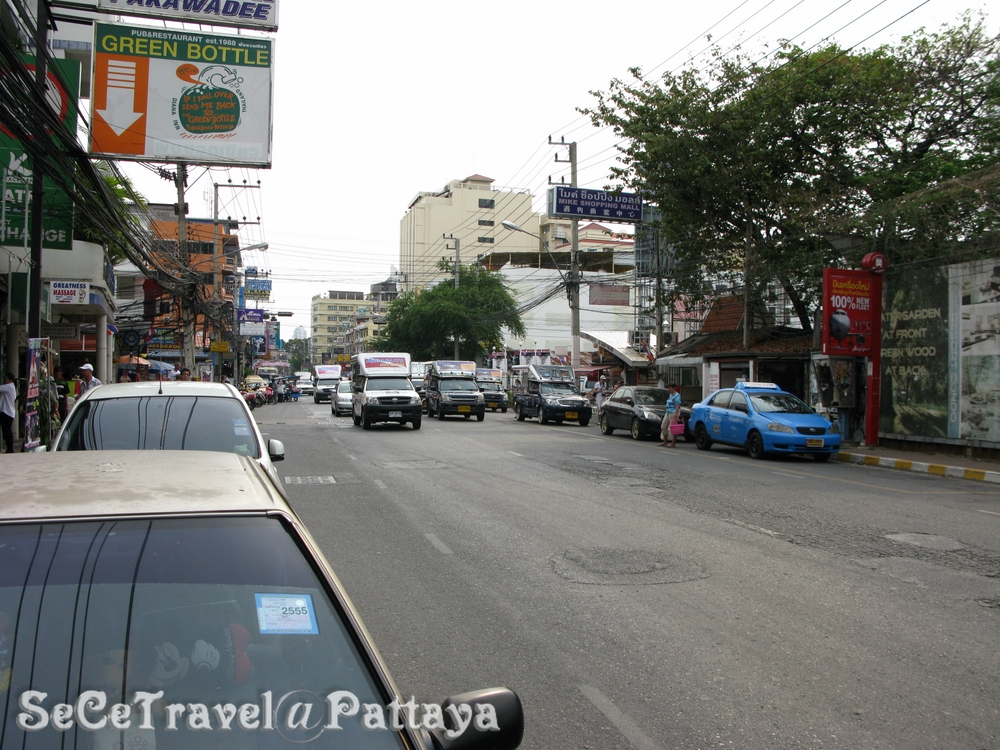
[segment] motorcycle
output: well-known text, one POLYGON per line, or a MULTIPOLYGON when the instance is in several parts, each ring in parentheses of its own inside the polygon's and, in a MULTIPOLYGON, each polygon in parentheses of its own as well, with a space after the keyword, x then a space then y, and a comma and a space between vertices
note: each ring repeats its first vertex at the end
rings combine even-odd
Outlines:
POLYGON ((252 391, 241 391, 241 395, 244 399, 247 404, 249 409, 252 411, 256 408, 256 400, 252 391))

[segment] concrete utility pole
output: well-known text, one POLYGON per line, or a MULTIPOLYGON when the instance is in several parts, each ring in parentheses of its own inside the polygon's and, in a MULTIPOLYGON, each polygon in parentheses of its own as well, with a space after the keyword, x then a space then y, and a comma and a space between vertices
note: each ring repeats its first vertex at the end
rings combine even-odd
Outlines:
MULTIPOLYGON (((185 285, 185 293, 181 301, 183 330, 182 337, 181 360, 182 367, 194 368, 196 361, 194 342, 194 299, 197 292, 197 281, 188 281, 185 285)), ((175 179, 178 199, 177 209, 178 221, 178 256, 187 274, 192 274, 188 249, 186 219, 187 207, 185 201, 185 192, 187 177, 187 171, 185 163, 178 163, 175 179)))
MULTIPOLYGON (((30 220, 31 264, 29 272, 28 338, 41 338, 42 256, 44 197, 44 169, 40 152, 36 151, 32 156, 33 171, 32 186, 32 208, 30 220)), ((44 102, 47 79, 47 72, 45 56, 48 44, 47 37, 49 18, 46 0, 38 0, 36 5, 35 50, 35 84, 44 102)), ((107 335, 106 330, 97 330, 98 339, 107 335)), ((29 219, 25 215, 25 225, 29 219)))
MULTIPOLYGON (((447 236, 443 235, 444 240, 452 240, 455 242, 454 281, 454 287, 456 291, 459 289, 460 281, 460 239, 456 238, 452 235, 447 236)), ((456 361, 460 359, 459 344, 459 334, 457 329, 455 333, 454 352, 454 358, 456 361)))
MULTIPOLYGON (((571 254, 568 293, 571 316, 571 363, 573 367, 580 367, 580 280, 579 257, 579 219, 573 218, 571 222, 571 254)), ((577 166, 578 162, 576 141, 567 144, 562 141, 556 143, 549 138, 550 145, 568 145, 571 174, 571 187, 578 187, 577 166)), ((555 161, 565 163, 567 160, 560 160, 557 155, 555 161)))

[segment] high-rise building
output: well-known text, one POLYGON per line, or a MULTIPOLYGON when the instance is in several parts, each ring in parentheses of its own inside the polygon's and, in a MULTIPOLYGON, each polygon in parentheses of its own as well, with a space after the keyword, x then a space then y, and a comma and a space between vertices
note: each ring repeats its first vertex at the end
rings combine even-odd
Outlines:
POLYGON ((459 260, 463 266, 472 265, 479 255, 501 248, 515 252, 533 251, 538 247, 538 241, 527 234, 506 230, 501 225, 504 220, 511 221, 529 232, 538 234, 538 219, 532 208, 531 192, 494 188, 494 179, 478 175, 473 175, 462 180, 452 180, 439 192, 419 192, 409 205, 400 225, 400 267, 402 292, 429 286, 452 276, 453 270, 439 268, 440 261, 454 263, 456 239, 459 245, 459 260))
POLYGON ((311 303, 311 326, 310 349, 311 361, 315 363, 337 362, 339 357, 343 359, 345 352, 344 346, 346 333, 356 324, 359 307, 366 307, 365 292, 331 290, 325 295, 313 296, 311 303))

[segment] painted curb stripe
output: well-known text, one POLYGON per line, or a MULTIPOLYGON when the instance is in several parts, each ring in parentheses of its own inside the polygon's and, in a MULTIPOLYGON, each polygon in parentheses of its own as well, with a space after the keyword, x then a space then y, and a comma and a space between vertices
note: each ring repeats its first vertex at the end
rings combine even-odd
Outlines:
POLYGON ((898 459, 845 452, 838 452, 834 457, 842 462, 912 471, 922 473, 1000 484, 1000 472, 949 466, 941 464, 932 464, 902 459, 898 459))

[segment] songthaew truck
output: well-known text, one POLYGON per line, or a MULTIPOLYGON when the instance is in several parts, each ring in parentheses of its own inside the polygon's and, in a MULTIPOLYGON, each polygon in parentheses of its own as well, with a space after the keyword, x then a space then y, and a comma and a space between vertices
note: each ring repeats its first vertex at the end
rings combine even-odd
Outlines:
POLYGON ((340 365, 317 365, 315 368, 315 373, 313 381, 314 391, 313 390, 314 403, 319 403, 324 401, 328 401, 332 402, 341 379, 342 369, 340 365))
POLYGON ((484 396, 486 408, 490 409, 494 412, 499 408, 502 413, 506 413, 508 408, 508 397, 503 388, 503 372, 498 369, 477 368, 476 373, 476 380, 484 396))
POLYGON ((478 421, 483 421, 485 416, 485 398, 476 383, 476 363, 469 361, 436 361, 431 363, 427 374, 426 398, 429 417, 437 416, 439 420, 443 420, 447 414, 459 414, 468 419, 474 414, 478 421))
POLYGON ((410 355, 406 353, 362 353, 352 357, 353 389, 352 409, 354 425, 368 429, 372 424, 381 422, 410 423, 415 430, 421 427, 422 407, 421 400, 410 380, 410 355))
POLYGON ((536 416, 542 425, 550 421, 560 424, 564 421, 578 421, 581 426, 588 426, 592 416, 592 407, 576 385, 573 367, 552 365, 527 365, 514 367, 515 381, 514 408, 517 421, 536 416))

